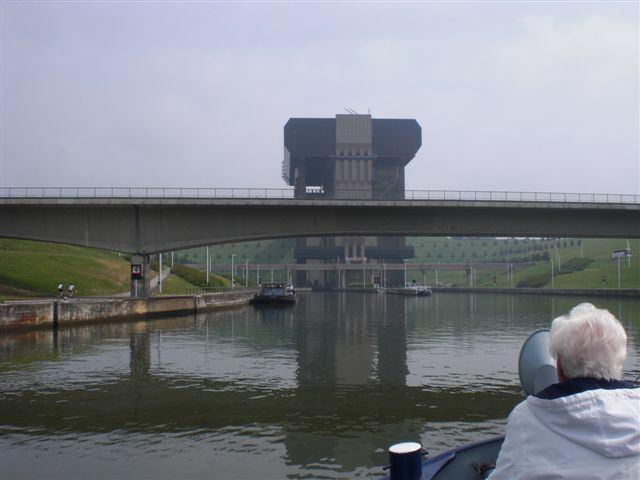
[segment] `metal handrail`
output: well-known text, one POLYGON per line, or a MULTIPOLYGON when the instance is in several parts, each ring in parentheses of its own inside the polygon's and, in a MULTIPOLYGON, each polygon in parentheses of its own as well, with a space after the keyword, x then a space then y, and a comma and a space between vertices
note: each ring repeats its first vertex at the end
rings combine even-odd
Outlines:
POLYGON ((376 200, 391 200, 396 201, 411 200, 498 201, 529 202, 595 203, 618 204, 640 204, 640 195, 632 194, 548 192, 538 192, 451 190, 404 190, 404 198, 392 196, 373 197, 371 189, 362 189, 336 190, 329 196, 315 190, 308 192, 308 196, 296 197, 294 188, 263 188, 249 187, 245 188, 195 187, 0 187, 0 198, 154 198, 209 199, 278 199, 317 200, 325 197, 329 200, 355 200, 359 201, 376 200))
POLYGON ((232 288, 230 287, 197 287, 187 288, 186 291, 187 295, 199 295, 204 296, 221 295, 233 293, 240 294, 245 294, 252 291, 257 289, 254 287, 246 287, 245 286, 232 288))

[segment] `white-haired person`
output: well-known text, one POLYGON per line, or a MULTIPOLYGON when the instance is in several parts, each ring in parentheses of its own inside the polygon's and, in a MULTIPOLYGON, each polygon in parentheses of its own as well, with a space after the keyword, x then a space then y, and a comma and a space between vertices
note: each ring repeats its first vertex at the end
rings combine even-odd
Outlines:
POLYGON ((552 323, 550 334, 550 354, 556 359, 559 382, 548 387, 517 405, 509 416, 505 439, 496 463, 496 467, 488 478, 492 480, 507 479, 640 479, 640 390, 622 379, 622 371, 627 349, 627 336, 620 322, 607 310, 599 309, 588 303, 582 303, 573 308, 568 314, 557 318, 552 323))

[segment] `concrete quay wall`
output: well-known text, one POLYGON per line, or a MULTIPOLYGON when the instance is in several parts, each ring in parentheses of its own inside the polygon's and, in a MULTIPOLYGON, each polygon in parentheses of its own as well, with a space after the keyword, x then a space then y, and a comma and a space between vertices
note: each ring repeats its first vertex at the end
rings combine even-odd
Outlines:
POLYGON ((123 298, 97 298, 62 300, 44 300, 9 302, 0 303, 0 331, 27 329, 50 328, 84 323, 166 316, 201 312, 211 310, 233 308, 248 304, 255 291, 250 289, 241 291, 217 293, 213 294, 152 297, 139 299, 123 298))
POLYGON ((22 302, 0 303, 0 330, 12 328, 20 329, 49 327, 53 325, 54 315, 54 301, 35 301, 30 303, 22 302))

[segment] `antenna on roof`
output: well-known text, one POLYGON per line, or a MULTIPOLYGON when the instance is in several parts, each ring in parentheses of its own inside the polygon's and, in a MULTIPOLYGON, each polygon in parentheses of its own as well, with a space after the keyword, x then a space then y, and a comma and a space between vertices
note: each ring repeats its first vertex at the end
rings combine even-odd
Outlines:
POLYGON ((359 114, 354 110, 350 108, 344 107, 345 111, 346 111, 350 114, 357 115, 359 114))

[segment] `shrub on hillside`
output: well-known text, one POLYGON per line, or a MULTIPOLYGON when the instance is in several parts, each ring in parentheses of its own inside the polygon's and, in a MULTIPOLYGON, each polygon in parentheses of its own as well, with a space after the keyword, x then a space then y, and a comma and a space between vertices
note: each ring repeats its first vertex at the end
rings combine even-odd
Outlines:
POLYGON ((211 275, 209 284, 206 283, 206 274, 200 270, 177 264, 171 269, 171 273, 175 274, 195 286, 202 287, 222 287, 227 286, 223 280, 217 276, 211 275))
POLYGON ((583 270, 593 262, 593 260, 586 257, 582 258, 578 257, 575 257, 562 264, 561 269, 557 274, 567 274, 583 270))
POLYGON ((549 273, 536 274, 527 276, 518 282, 517 287, 520 288, 537 288, 542 287, 549 283, 551 279, 551 275, 549 271, 549 273))
POLYGON ((202 287, 206 286, 206 274, 199 270, 182 265, 177 264, 171 269, 171 273, 176 275, 180 277, 193 285, 202 287))

